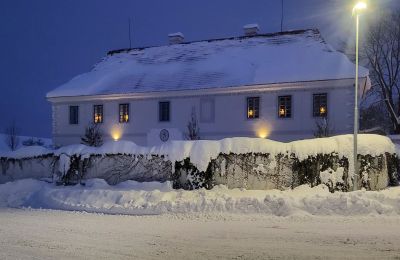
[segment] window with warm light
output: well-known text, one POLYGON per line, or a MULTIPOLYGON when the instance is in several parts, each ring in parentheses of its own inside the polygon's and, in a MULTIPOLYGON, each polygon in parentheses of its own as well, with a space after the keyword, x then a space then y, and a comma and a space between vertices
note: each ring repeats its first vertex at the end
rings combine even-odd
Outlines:
POLYGON ((69 109, 69 123, 72 125, 77 125, 79 122, 79 106, 70 106, 69 109))
POLYGON ((254 119, 259 118, 259 108, 260 98, 258 97, 248 97, 247 100, 247 118, 250 119, 254 119))
POLYGON ((129 121, 129 104, 120 104, 119 107, 119 122, 122 123, 128 123, 129 121))
POLYGON ((327 105, 328 107, 327 94, 328 93, 319 93, 313 95, 313 116, 316 117, 326 117, 328 112, 327 105))
POLYGON ((278 117, 281 118, 291 118, 292 114, 292 96, 288 95, 286 96, 279 96, 278 99, 278 117))
POLYGON ((162 101, 164 102, 159 102, 159 121, 162 122, 166 122, 170 121, 170 102, 168 101, 162 101))
POLYGON ((93 108, 93 118, 94 116, 93 121, 96 125, 97 124, 103 123, 103 105, 94 105, 93 108))

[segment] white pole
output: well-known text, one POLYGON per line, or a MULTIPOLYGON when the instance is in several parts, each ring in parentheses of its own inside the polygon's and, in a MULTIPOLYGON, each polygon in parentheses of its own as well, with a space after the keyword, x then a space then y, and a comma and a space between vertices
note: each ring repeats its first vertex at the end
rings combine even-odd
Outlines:
POLYGON ((355 83, 355 93, 354 114, 354 134, 353 138, 354 144, 354 154, 353 152, 354 160, 354 175, 353 190, 357 190, 358 186, 358 161, 357 154, 358 156, 357 145, 358 123, 358 82, 359 78, 358 74, 359 68, 359 15, 357 12, 356 17, 356 62, 355 83))

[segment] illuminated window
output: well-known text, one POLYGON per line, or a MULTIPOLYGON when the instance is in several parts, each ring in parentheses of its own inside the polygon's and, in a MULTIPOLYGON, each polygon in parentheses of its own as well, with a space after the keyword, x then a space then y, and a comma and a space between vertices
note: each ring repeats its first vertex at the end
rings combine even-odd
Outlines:
POLYGON ((166 122, 170 121, 170 103, 169 101, 165 101, 163 102, 159 102, 159 121, 162 122, 166 122))
POLYGON ((79 123, 79 106, 70 106, 69 109, 69 123, 74 125, 79 123))
POLYGON ((120 104, 119 107, 119 122, 122 123, 128 123, 129 121, 129 104, 120 104))
POLYGON ((103 105, 94 105, 93 108, 93 113, 94 119, 93 117, 94 123, 98 124, 99 123, 103 123, 103 105))
POLYGON ((292 96, 288 95, 289 96, 279 96, 278 99, 278 114, 279 118, 291 118, 292 112, 292 96))
POLYGON ((327 93, 320 93, 318 94, 314 94, 313 97, 313 116, 316 117, 326 117, 328 112, 327 105, 327 93))
POLYGON ((260 98, 258 97, 248 97, 247 100, 247 117, 248 119, 252 119, 259 118, 259 104, 260 98))

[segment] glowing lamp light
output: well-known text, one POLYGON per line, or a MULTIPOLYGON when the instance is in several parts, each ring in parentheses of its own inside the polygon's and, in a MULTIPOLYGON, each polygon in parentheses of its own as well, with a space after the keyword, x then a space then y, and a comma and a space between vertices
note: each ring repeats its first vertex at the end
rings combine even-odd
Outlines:
POLYGON ((256 136, 260 138, 266 138, 270 135, 271 129, 270 125, 264 120, 261 121, 254 125, 254 128, 256 136))
POLYGON ((124 121, 127 122, 129 121, 129 116, 130 115, 126 114, 124 116, 124 121))
POLYGON ((285 116, 285 109, 281 108, 279 111, 280 116, 285 116))
POLYGON ((258 137, 261 138, 266 138, 268 136, 268 132, 267 129, 260 129, 257 134, 258 134, 258 137))
POLYGON ((116 141, 120 140, 122 136, 122 131, 121 127, 117 126, 113 126, 110 133, 113 140, 116 141))
POLYGON ((367 4, 364 2, 361 1, 357 3, 353 8, 353 16, 356 13, 364 10, 367 9, 367 4))

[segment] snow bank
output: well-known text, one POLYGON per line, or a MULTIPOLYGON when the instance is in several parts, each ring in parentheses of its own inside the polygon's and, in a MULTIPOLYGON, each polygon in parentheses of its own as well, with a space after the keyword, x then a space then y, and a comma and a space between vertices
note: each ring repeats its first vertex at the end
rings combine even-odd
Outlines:
MULTIPOLYGON (((19 149, 25 148, 29 148, 36 149, 33 147, 39 147, 37 146, 36 146, 25 147, 21 144, 25 141, 32 139, 36 140, 40 139, 44 143, 44 147, 51 147, 52 143, 52 140, 47 138, 43 138, 24 136, 18 136, 18 138, 19 144, 17 148, 21 148, 19 149)), ((5 155, 10 152, 10 150, 7 144, 6 139, 7 141, 7 137, 5 134, 1 134, 0 132, 0 157, 6 157, 5 155)))
POLYGON ((324 216, 335 215, 351 216, 374 215, 400 215, 400 187, 379 191, 361 191, 345 193, 330 193, 326 187, 322 185, 312 188, 305 186, 301 186, 293 190, 284 191, 272 190, 268 191, 236 189, 230 190, 223 186, 218 186, 211 190, 197 190, 193 191, 173 190, 170 183, 140 183, 132 181, 128 181, 115 186, 110 186, 102 180, 96 179, 87 181, 85 186, 73 186, 65 187, 30 179, 0 185, 0 207, 25 207, 84 211, 101 213, 141 215, 146 214, 207 213, 219 213, 260 214, 280 216, 303 215, 320 215, 324 216))

